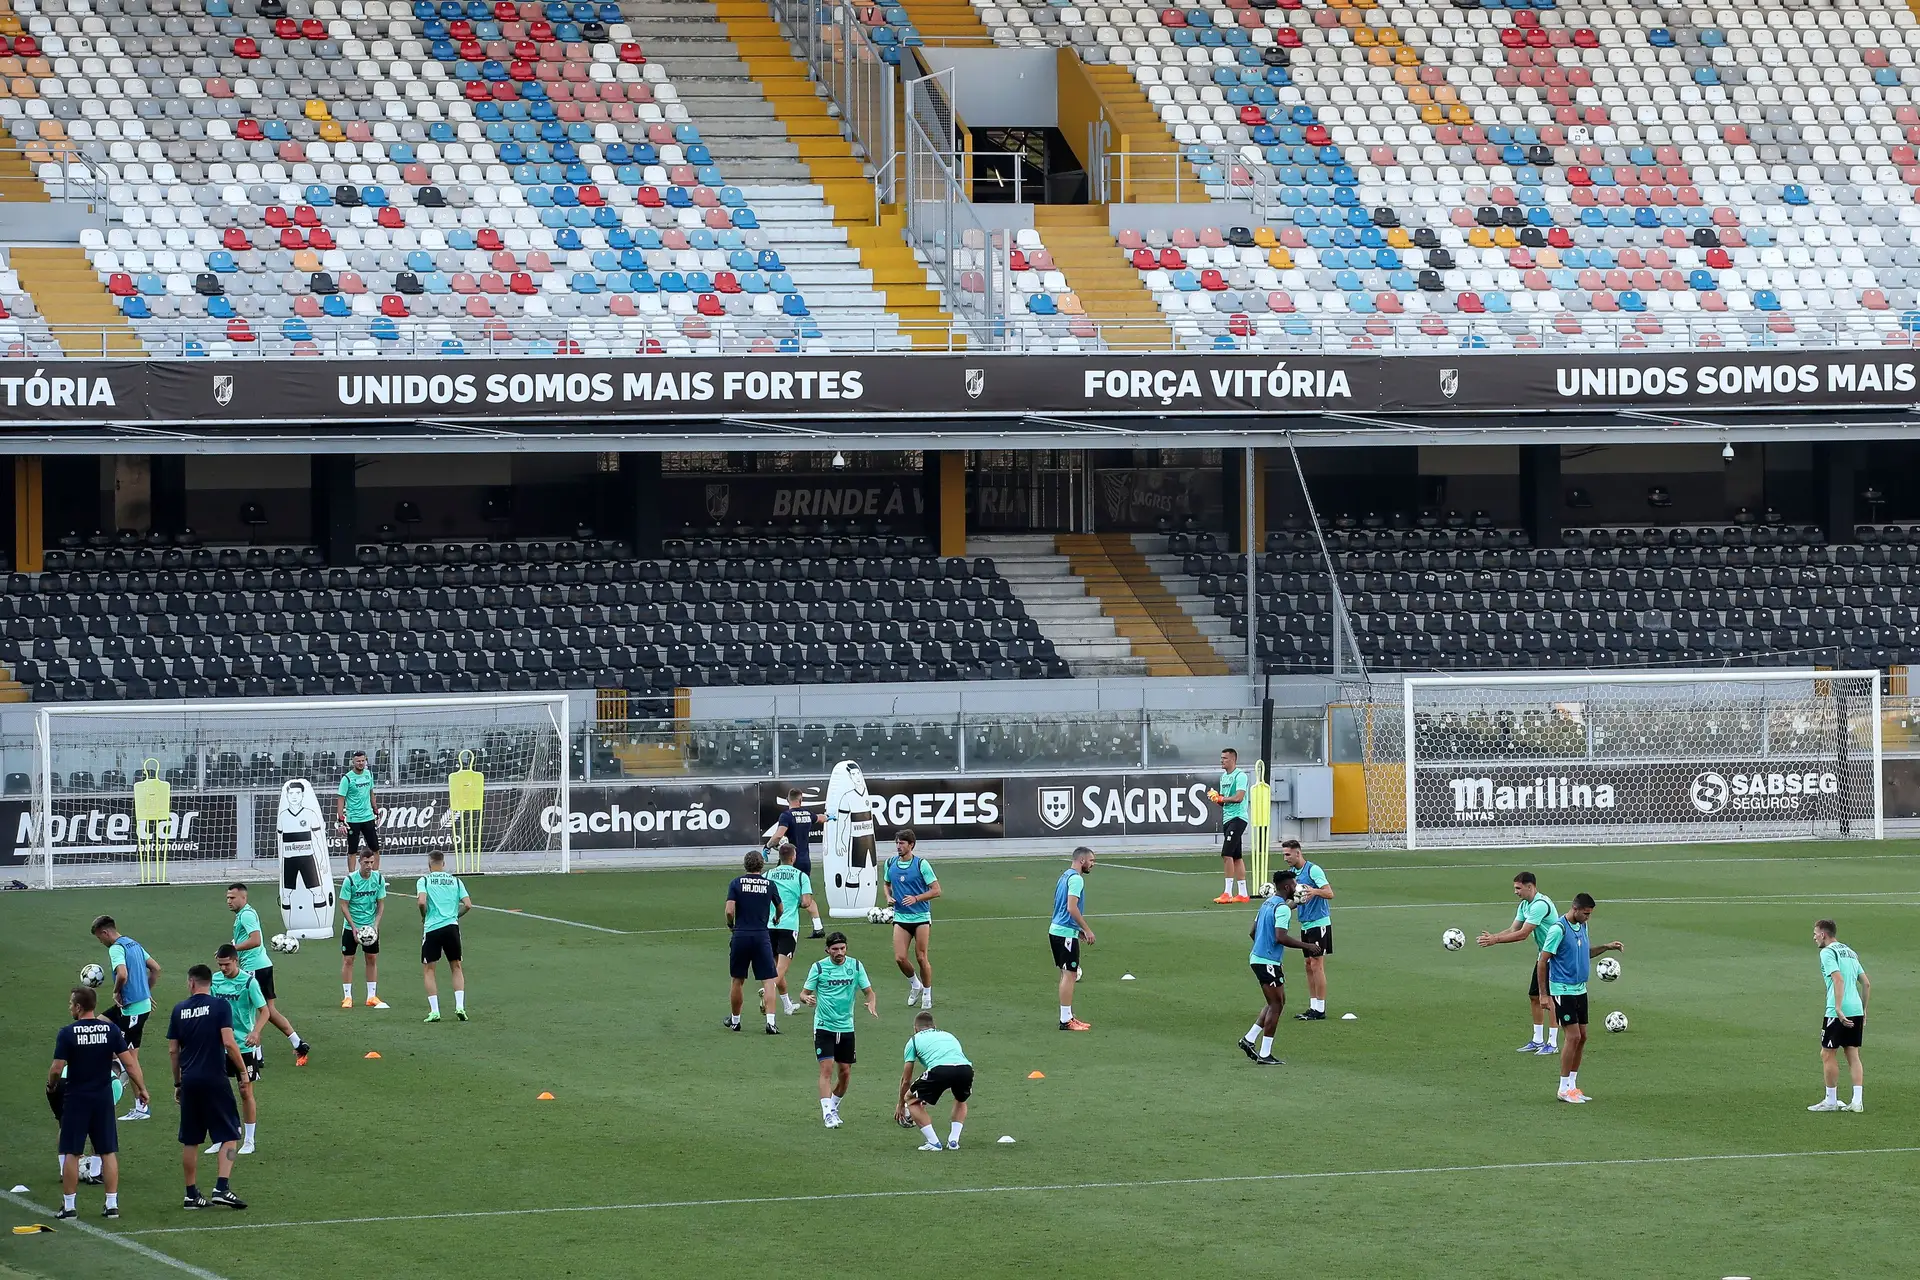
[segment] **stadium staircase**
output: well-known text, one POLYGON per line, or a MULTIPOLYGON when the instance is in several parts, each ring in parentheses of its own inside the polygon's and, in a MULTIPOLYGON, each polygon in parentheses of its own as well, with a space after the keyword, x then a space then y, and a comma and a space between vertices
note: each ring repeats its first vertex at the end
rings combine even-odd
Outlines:
POLYGON ((84 249, 76 246, 15 247, 7 249, 7 260, 47 324, 53 326, 63 353, 73 357, 144 357, 144 347, 129 321, 122 315, 98 277, 84 249))
POLYGON ((998 573, 1012 585, 1013 593, 1075 676, 1133 676, 1149 674, 1149 662, 1135 653, 1133 643, 1118 631, 1114 619, 1103 612, 1102 603, 1046 534, 972 536, 968 541, 968 553, 992 558, 998 573))
POLYGON ((0 200, 9 203, 48 203, 50 198, 43 184, 38 180, 24 151, 11 139, 0 142, 0 200))
MULTIPOLYGON (((776 120, 792 141, 834 222, 842 228, 890 313, 901 320, 920 324, 910 339, 914 345, 946 345, 945 327, 953 322, 929 284, 928 273, 904 240, 905 222, 896 208, 884 209, 876 223, 871 172, 841 134, 838 121, 828 114, 828 104, 808 78, 805 63, 786 40, 762 0, 715 0, 713 7, 746 68, 772 106, 776 120)), ((795 192, 782 192, 791 201, 795 192)))
POLYGON ((910 10, 913 25, 924 41, 945 46, 979 47, 993 45, 992 35, 969 0, 914 0, 910 10))
POLYGON ((1230 674, 1244 674, 1246 670, 1245 641, 1232 635, 1230 619, 1216 614, 1214 599, 1203 592, 1198 578, 1184 571, 1182 556, 1168 553, 1166 536, 1159 534, 1135 534, 1130 541, 1161 584, 1172 596, 1195 631, 1203 637, 1216 657, 1230 674))
POLYGON ((1110 65, 1087 65, 1085 71, 1111 124, 1110 146, 1115 153, 1135 153, 1135 158, 1124 161, 1126 182, 1122 185, 1114 173, 1113 200, 1131 203, 1175 203, 1179 198, 1198 203, 1206 201, 1205 191, 1190 167, 1176 176, 1176 166, 1188 163, 1177 155, 1181 149, 1127 67, 1110 65))
POLYGON ((31 692, 14 677, 10 667, 0 666, 0 704, 31 702, 31 692))
MULTIPOLYGON (((810 142, 838 139, 828 120, 783 120, 759 78, 766 68, 745 61, 720 6, 704 0, 646 0, 626 6, 630 26, 650 59, 666 69, 717 164, 755 209, 761 226, 803 294, 814 304, 824 303, 840 334, 850 322, 871 332, 876 346, 899 346, 898 325, 844 229, 837 224, 805 156, 810 142)), ((801 68, 796 64, 786 81, 771 90, 812 94, 801 68)), ((862 334, 848 338, 849 345, 867 345, 862 334)), ((775 56, 761 60, 781 68, 775 56)))
POLYGON ((1113 621, 1116 632, 1129 641, 1135 657, 1145 661, 1149 676, 1227 675, 1227 668, 1174 596, 1168 591, 1127 534, 1060 534, 1055 546, 1100 605, 1101 612, 1113 621))
POLYGON ((1088 315, 1100 322, 1102 338, 1112 347, 1164 349, 1172 344, 1172 334, 1152 293, 1143 285, 1141 276, 1120 252, 1109 228, 1106 205, 1071 206, 1041 205, 1035 207, 1035 222, 1055 263, 1088 315))

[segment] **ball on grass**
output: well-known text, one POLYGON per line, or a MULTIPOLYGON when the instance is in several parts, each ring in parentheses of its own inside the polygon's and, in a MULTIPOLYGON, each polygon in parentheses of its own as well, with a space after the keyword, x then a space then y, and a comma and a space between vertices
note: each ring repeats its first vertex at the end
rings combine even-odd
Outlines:
POLYGON ((1444 931, 1442 940, 1444 949, 1451 951, 1456 951, 1465 947, 1466 939, 1465 932, 1457 928, 1450 928, 1444 931))

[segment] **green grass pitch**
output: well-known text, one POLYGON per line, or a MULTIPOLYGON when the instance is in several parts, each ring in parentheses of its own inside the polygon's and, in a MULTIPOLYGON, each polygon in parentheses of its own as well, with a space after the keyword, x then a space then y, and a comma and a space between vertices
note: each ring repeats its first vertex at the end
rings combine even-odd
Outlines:
MULTIPOLYGON (((853 950, 877 980, 881 1019, 858 1012, 860 1060, 840 1131, 821 1127, 807 1015, 782 1020, 786 1034, 725 1034, 724 869, 473 879, 477 911, 465 927, 473 1022, 423 1025, 415 913, 404 895, 388 911, 383 1012, 339 1009, 338 946, 316 941, 276 964, 283 1007, 318 1050, 303 1070, 270 1031, 258 1153, 238 1164, 245 1214, 182 1212, 172 1099, 159 1089, 156 1121, 123 1126, 123 1219, 101 1223, 99 1188, 82 1188, 83 1220, 107 1233, 0 1234, 0 1277, 430 1275, 493 1277, 770 1274, 1060 1276, 1276 1274, 1298 1268, 1322 1277, 1606 1275, 1612 1277, 1912 1276, 1911 1227, 1920 1220, 1916 907, 1920 905, 1920 842, 1441 853, 1328 850, 1338 948, 1329 965, 1332 1021, 1281 1027, 1282 1069, 1255 1069, 1234 1046, 1260 1004, 1245 958, 1253 906, 1215 907, 1217 859, 1111 857, 1094 872, 1087 901, 1099 938, 1075 1003, 1092 1034, 1060 1034, 1045 932, 1057 860, 943 861, 933 945, 939 1018, 977 1063, 978 1083, 963 1150, 924 1155, 890 1117, 910 1018, 885 929, 852 924, 853 950), (1581 889, 1600 898, 1592 935, 1626 942, 1621 981, 1593 986, 1594 1019, 1621 1008, 1631 1031, 1594 1034, 1580 1079, 1594 1105, 1556 1103, 1554 1061, 1524 1056, 1528 944, 1446 953, 1441 931, 1500 929, 1512 918, 1511 873, 1529 866, 1562 908, 1581 889), (1816 1115, 1821 992, 1810 923, 1832 914, 1872 976, 1866 1114, 1816 1115)), ((0 899, 0 1180, 31 1191, 0 1203, 5 1225, 47 1220, 58 1193, 42 1083, 69 982, 102 952, 86 932, 92 915, 109 911, 166 966, 160 1010, 181 997, 184 971, 228 936, 220 886, 9 894, 0 899)), ((164 1012, 143 1056, 150 1078, 167 1081, 164 1012)), ((1290 1014, 1305 1006, 1304 973, 1290 961, 1290 1014)), ((803 940, 794 984, 819 945, 803 940)))

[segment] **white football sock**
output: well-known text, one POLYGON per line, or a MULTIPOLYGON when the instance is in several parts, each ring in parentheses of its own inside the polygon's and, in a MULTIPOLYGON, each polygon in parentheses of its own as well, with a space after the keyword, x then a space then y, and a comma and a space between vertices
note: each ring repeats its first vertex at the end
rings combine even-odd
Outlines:
POLYGON ((948 1141, 950 1144, 959 1142, 963 1128, 963 1122, 955 1122, 951 1123, 948 1141))
POLYGON ((820 1100, 822 1113, 824 1118, 830 1117, 834 1110, 834 1098, 830 1096, 820 1100))
POLYGON ((1570 1080, 1569 1076, 1562 1074, 1559 1078, 1558 1092, 1566 1092, 1570 1086, 1570 1080))
POLYGON ((439 1014, 439 999, 437 995, 429 995, 428 1000, 431 1013, 439 1014))
POLYGON ((1541 1043, 1545 1041, 1545 1028, 1544 1024, 1535 1024, 1532 1029, 1532 1036, 1531 1043, 1541 1043))
POLYGON ((1569 1090, 1577 1090, 1577 1071, 1567 1074, 1567 1082, 1569 1090))
POLYGON ((1852 1090, 1852 1105, 1856 1107, 1863 1107, 1863 1086, 1854 1086, 1852 1090))
POLYGON ((352 986, 350 982, 343 983, 343 998, 350 1001, 352 997, 352 986))
POLYGON ((920 1127, 920 1131, 928 1143, 934 1145, 939 1145, 939 1139, 936 1130, 929 1124, 920 1127))
POLYGON ((377 982, 370 981, 366 984, 367 998, 370 1000, 377 999, 377 982))
POLYGON ((1550 1048, 1554 1048, 1558 1046, 1558 1031, 1557 1026, 1548 1029, 1547 1043, 1550 1048))
POLYGON ((291 1044, 297 1048, 303 1042, 296 1031, 289 1022, 286 1034, 291 1044))
POLYGON ((1072 1020, 1073 1015, 1071 1006, 1060 1006, 1060 1021, 1064 1023, 1072 1020))
POLYGON ((244 1131, 243 1140, 243 1145, 251 1146, 255 1143, 256 1123, 245 1123, 243 1126, 244 1131))
POLYGON ((765 1015, 767 1026, 771 1028, 776 1026, 776 1016, 772 1012, 765 1015))
POLYGON ((796 1011, 797 1007, 790 997, 783 994, 780 998, 783 1012, 789 1016, 793 1015, 796 1011))
POLYGON ((1223 894, 1231 896, 1234 891, 1234 882, 1232 877, 1226 877, 1224 883, 1223 894))
POLYGON ((77 1193, 73 1195, 67 1195, 63 1194, 63 1207, 70 1212, 76 1209, 76 1203, 77 1193))
POLYGON ((1314 999, 1310 998, 1310 1010, 1318 1012, 1325 1012, 1325 1001, 1322 999, 1314 999))
POLYGON ((464 1010, 464 989, 455 990, 454 996, 455 1006, 456 1010, 464 1010))
POLYGON ((105 1194, 105 1207, 109 1209, 114 1209, 118 1207, 118 1192, 110 1192, 105 1194))
POLYGON ((932 995, 932 990, 930 986, 924 986, 920 989, 923 1000, 931 1001, 932 995))
POLYGON ((1838 1092, 1837 1087, 1828 1087, 1825 1091, 1826 1096, 1825 1101, 1829 1103, 1834 1103, 1838 1101, 1838 1092))
POLYGON ((1273 1041, 1272 1036, 1262 1036, 1259 1048, 1259 1055, 1263 1057, 1271 1056, 1271 1052, 1273 1041))
POLYGON ((821 918, 816 915, 812 917, 812 926, 813 930, 818 931, 822 930, 823 926, 821 918))
POLYGON ((1236 893, 1240 896, 1250 896, 1248 892, 1248 885, 1245 879, 1237 881, 1236 893))
POLYGON ((1258 1038, 1262 1029, 1260 1023, 1256 1021, 1243 1038, 1245 1042, 1252 1043, 1258 1038))

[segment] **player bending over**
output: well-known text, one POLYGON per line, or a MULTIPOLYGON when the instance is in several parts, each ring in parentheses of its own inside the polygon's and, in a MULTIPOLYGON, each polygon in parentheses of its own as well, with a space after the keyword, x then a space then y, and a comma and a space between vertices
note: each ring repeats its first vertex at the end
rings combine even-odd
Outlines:
POLYGON ((470 1020, 464 1002, 465 988, 460 920, 472 907, 471 899, 462 882, 445 870, 445 852, 437 847, 428 854, 428 874, 417 882, 417 905, 423 918, 423 937, 421 954, 424 986, 430 1012, 423 1022, 441 1022, 437 980, 437 963, 443 956, 447 960, 454 992, 455 1016, 461 1023, 470 1020))
POLYGON ((974 1076, 973 1068, 955 1037, 936 1028, 933 1013, 924 1010, 915 1016, 915 1033, 906 1044, 896 1119, 910 1118, 926 1140, 920 1151, 938 1151, 943 1149, 928 1112, 949 1089, 953 1096, 952 1118, 945 1150, 958 1150, 968 1108, 974 1076), (923 1069, 916 1080, 916 1065, 923 1069))
POLYGON ((275 977, 272 962, 266 948, 258 914, 248 903, 248 888, 243 882, 233 882, 226 889, 226 904, 235 917, 231 942, 238 952, 242 968, 253 975, 266 999, 267 1020, 288 1038, 294 1049, 296 1066, 306 1066, 312 1045, 298 1035, 287 1018, 277 1009, 275 977))
POLYGON ((1288 901, 1295 887, 1296 875, 1292 868, 1283 866, 1272 872, 1273 895, 1263 901, 1249 935, 1252 941, 1249 963, 1265 999, 1265 1007, 1238 1047, 1259 1066, 1284 1066, 1284 1062, 1272 1056, 1273 1039, 1286 1004, 1282 963, 1286 948, 1300 949, 1307 958, 1320 955, 1319 945, 1295 938, 1287 931, 1293 920, 1288 901))
POLYGON ((746 873, 730 882, 725 907, 725 918, 729 932, 730 1016, 722 1023, 725 1030, 740 1032, 744 985, 749 973, 761 986, 761 1005, 768 1035, 780 1034, 775 1015, 776 987, 779 973, 770 927, 776 914, 777 892, 772 881, 761 873, 765 863, 759 850, 747 852, 742 864, 746 873))
POLYGON ((1826 1003, 1821 1039, 1821 1051, 1826 1097, 1807 1109, 1816 1112, 1844 1111, 1863 1112, 1864 1071, 1860 1053, 1864 1036, 1864 1026, 1871 984, 1856 953, 1837 939, 1837 924, 1828 918, 1815 922, 1814 937, 1819 953, 1826 1003), (1843 1052, 1851 1070, 1852 1099, 1850 1104, 1838 1101, 1838 1056, 1843 1052))
POLYGON ((904 827, 895 835, 897 856, 886 864, 884 884, 887 906, 894 911, 893 945, 895 962, 901 973, 911 979, 907 1005, 930 1009, 933 1003, 931 970, 929 955, 931 924, 929 902, 942 894, 932 865, 915 853, 917 838, 912 830, 904 827), (911 945, 913 960, 908 959, 911 945))
POLYGON ((776 962, 776 987, 783 1012, 789 1016, 797 1012, 799 1006, 789 997, 787 975, 797 944, 797 929, 802 907, 817 916, 817 907, 811 892, 810 875, 798 867, 796 845, 784 840, 779 847, 778 864, 766 872, 766 878, 774 885, 776 896, 776 917, 769 931, 776 962))
POLYGON ((367 1008, 386 1009, 391 1007, 377 997, 377 977, 380 929, 388 887, 382 872, 377 869, 378 853, 370 849, 358 853, 358 868, 343 878, 338 897, 346 910, 340 939, 342 956, 341 978, 343 989, 342 1009, 353 1008, 352 989, 353 961, 356 949, 364 955, 367 1008), (361 930, 371 930, 364 942, 361 930))
POLYGON ((1059 1030, 1075 1032, 1091 1031, 1091 1025, 1074 1017, 1072 1005, 1073 993, 1080 971, 1082 947, 1095 944, 1095 935, 1084 916, 1085 879, 1094 869, 1096 856, 1090 848, 1080 847, 1073 852, 1069 866, 1057 881, 1053 913, 1048 932, 1053 961, 1059 970, 1059 1030))
MULTIPOLYGON (((1482 932, 1476 941, 1483 947, 1517 942, 1530 938, 1538 948, 1544 942, 1547 930, 1556 913, 1553 901, 1538 889, 1535 875, 1528 870, 1515 875, 1513 889, 1519 904, 1511 927, 1499 933, 1482 932)), ((1530 970, 1529 1000, 1532 1019, 1532 1038, 1517 1052, 1543 1055, 1558 1054, 1559 1030, 1548 1015, 1539 980, 1537 963, 1530 970)))
POLYGON ((1590 945, 1586 925, 1595 908, 1595 899, 1583 892, 1575 895, 1572 909, 1549 925, 1536 962, 1536 982, 1546 993, 1546 1006, 1551 1020, 1566 1032, 1561 1052, 1561 1075, 1556 1097, 1567 1103, 1584 1103, 1593 1100, 1579 1089, 1577 1079, 1587 1038, 1588 1014, 1587 986, 1592 955, 1624 949, 1620 941, 1590 945))
MULTIPOLYGON (((120 932, 112 916, 102 915, 93 920, 92 935, 108 949, 108 970, 113 980, 113 1002, 105 1012, 105 1019, 119 1027, 132 1047, 136 1060, 152 1010, 152 985, 162 974, 161 966, 135 941, 120 932)), ((121 1119, 131 1121, 148 1119, 152 1115, 146 1103, 136 1100, 135 1106, 121 1119)))
MULTIPOLYGON (((795 851, 794 865, 810 879, 811 871, 810 841, 818 823, 813 813, 804 806, 804 790, 795 786, 787 794, 787 807, 767 834, 768 848, 779 848, 783 843, 791 842, 795 851)), ((811 917, 812 931, 809 937, 822 938, 825 932, 816 906, 811 917)))
POLYGON ((856 1061, 853 1010, 856 991, 864 996, 869 1013, 878 1018, 877 997, 862 963, 848 956, 846 934, 836 931, 826 937, 827 957, 812 964, 802 989, 801 1000, 815 1007, 814 1042, 819 1068, 819 1097, 825 1128, 841 1127, 840 1105, 849 1088, 852 1068, 856 1061))
POLYGON ((1221 773, 1216 787, 1208 792, 1208 798, 1222 808, 1222 855, 1225 886, 1222 894, 1213 901, 1218 904, 1250 901, 1243 849, 1243 838, 1248 827, 1250 784, 1247 773, 1238 766, 1236 749, 1226 747, 1220 754, 1221 773))
MULTIPOLYGON (((216 966, 210 982, 210 993, 227 1001, 235 1038, 240 1044, 244 1076, 229 1062, 226 1067, 229 1078, 256 1083, 265 1065, 259 1014, 265 1007, 265 1000, 254 977, 240 967, 235 949, 228 943, 216 949, 216 966)), ((240 1097, 240 1110, 243 1127, 242 1143, 236 1154, 254 1154, 257 1119, 257 1092, 248 1088, 240 1097)), ((206 1149, 206 1154, 216 1154, 221 1148, 216 1143, 206 1149)))

